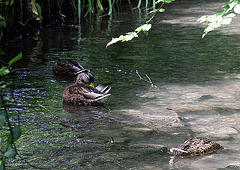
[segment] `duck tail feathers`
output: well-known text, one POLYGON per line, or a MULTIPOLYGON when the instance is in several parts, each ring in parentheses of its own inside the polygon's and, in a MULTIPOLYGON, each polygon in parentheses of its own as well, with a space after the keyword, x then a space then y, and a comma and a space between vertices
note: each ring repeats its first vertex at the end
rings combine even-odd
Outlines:
POLYGON ((106 94, 110 91, 111 87, 108 86, 113 83, 108 83, 106 84, 100 84, 95 88, 98 90, 104 93, 105 94, 106 94))
POLYGON ((102 102, 106 100, 108 96, 112 95, 111 94, 107 94, 105 95, 104 95, 96 99, 96 102, 102 102))

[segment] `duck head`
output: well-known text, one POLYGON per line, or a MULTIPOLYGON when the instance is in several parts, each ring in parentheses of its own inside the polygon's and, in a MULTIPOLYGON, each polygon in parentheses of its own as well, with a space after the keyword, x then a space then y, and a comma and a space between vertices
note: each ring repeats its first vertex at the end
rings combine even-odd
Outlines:
POLYGON ((94 87, 94 78, 92 74, 91 75, 90 70, 82 70, 79 72, 78 73, 76 80, 76 84, 87 84, 92 87, 94 87))

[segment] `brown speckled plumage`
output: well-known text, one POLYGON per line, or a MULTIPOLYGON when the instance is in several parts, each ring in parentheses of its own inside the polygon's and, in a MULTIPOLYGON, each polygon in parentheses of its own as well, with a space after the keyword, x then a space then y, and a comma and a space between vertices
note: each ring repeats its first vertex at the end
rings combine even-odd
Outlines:
POLYGON ((111 87, 109 87, 109 84, 103 84, 99 85, 95 88, 90 86, 86 86, 83 84, 89 84, 89 85, 94 82, 91 81, 91 79, 89 79, 88 72, 85 72, 81 73, 77 76, 76 83, 72 85, 66 87, 63 93, 63 101, 66 102, 76 104, 90 104, 98 102, 103 102, 110 94, 107 93, 110 91, 111 87))
POLYGON ((62 59, 64 60, 60 60, 54 64, 52 70, 53 70, 53 74, 56 75, 64 75, 73 76, 77 76, 77 72, 78 72, 82 70, 84 70, 83 66, 82 66, 77 62, 75 60, 69 59, 62 59))
POLYGON ((187 140, 177 148, 172 148, 171 151, 172 152, 177 156, 183 157, 192 156, 202 155, 209 154, 223 148, 220 144, 211 142, 209 139, 200 137, 198 138, 192 138, 188 140, 187 140))

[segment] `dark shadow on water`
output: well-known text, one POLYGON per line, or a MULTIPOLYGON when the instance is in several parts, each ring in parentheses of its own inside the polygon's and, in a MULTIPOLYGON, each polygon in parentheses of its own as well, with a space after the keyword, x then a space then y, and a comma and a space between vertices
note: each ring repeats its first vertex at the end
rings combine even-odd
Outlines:
POLYGON ((109 111, 104 105, 100 106, 93 106, 77 105, 71 104, 64 102, 63 103, 63 108, 66 112, 70 113, 73 117, 81 121, 85 121, 94 122, 94 120, 99 119, 103 118, 101 117, 106 117, 109 111))
MULTIPOLYGON (((95 106, 77 105, 71 104, 63 102, 63 109, 71 115, 71 119, 74 119, 74 125, 81 129, 85 132, 90 131, 87 133, 95 133, 92 131, 97 131, 97 129, 95 126, 101 127, 103 129, 108 129, 112 121, 108 114, 109 110, 104 106, 95 106)), ((106 138, 108 138, 112 137, 106 134, 106 138)))

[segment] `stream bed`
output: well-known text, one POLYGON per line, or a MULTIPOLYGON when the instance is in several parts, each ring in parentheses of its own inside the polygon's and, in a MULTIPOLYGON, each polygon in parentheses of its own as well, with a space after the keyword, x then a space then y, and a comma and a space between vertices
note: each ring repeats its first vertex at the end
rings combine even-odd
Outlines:
POLYGON ((33 40, 31 37, 13 42, 8 46, 3 48, 7 55, 13 56, 22 50, 24 58, 17 63, 18 68, 15 74, 11 77, 14 81, 13 93, 14 99, 10 112, 21 114, 21 126, 23 133, 17 144, 18 153, 22 156, 8 162, 8 169, 34 169, 34 167, 50 169, 191 169, 221 169, 240 168, 239 156, 240 152, 240 83, 240 45, 239 37, 240 31, 236 25, 240 18, 234 19, 233 23, 208 34, 204 39, 200 38, 206 25, 198 23, 197 19, 203 15, 216 13, 222 10, 221 7, 226 1, 191 1, 185 0, 175 2, 168 6, 165 12, 157 15, 153 20, 151 29, 148 36, 142 35, 129 42, 114 44, 105 49, 106 45, 112 38, 133 30, 145 22, 146 12, 133 9, 127 6, 117 12, 111 17, 104 17, 96 22, 89 21, 82 24, 80 35, 78 27, 68 25, 43 28, 37 40, 33 40), (74 79, 63 77, 57 77, 52 74, 52 65, 60 59, 75 59, 94 75, 96 85, 104 83, 112 82, 111 95, 103 106, 79 106, 62 103, 62 93, 66 86, 74 83, 74 79), (222 145, 225 149, 209 155, 190 158, 174 158, 169 149, 179 145, 189 138, 198 136, 207 138, 222 145), (146 81, 149 76, 153 85, 146 81), (22 158, 26 159, 29 163, 24 162, 22 158))

